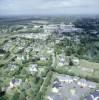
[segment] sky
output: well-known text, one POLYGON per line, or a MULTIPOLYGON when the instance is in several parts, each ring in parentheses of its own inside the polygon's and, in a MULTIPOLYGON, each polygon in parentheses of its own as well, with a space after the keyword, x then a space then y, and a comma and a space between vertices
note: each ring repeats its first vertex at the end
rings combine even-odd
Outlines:
POLYGON ((0 15, 55 15, 60 14, 58 15, 65 14, 99 14, 99 0, 0 0, 0 15))

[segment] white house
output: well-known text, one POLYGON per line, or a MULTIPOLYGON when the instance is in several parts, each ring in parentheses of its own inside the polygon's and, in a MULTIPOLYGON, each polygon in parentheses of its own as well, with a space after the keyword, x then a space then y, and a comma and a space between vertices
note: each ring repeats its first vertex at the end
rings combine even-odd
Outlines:
POLYGON ((84 88, 87 87, 87 81, 84 79, 80 79, 77 83, 79 86, 84 88))
POLYGON ((74 81, 78 81, 79 79, 79 77, 75 76, 73 78, 74 81))
POLYGON ((58 79, 60 82, 71 83, 73 82, 73 80, 70 76, 66 75, 62 76, 58 76, 58 79))
POLYGON ((55 43, 56 42, 57 45, 60 41, 60 39, 56 39, 55 43))
POLYGON ((59 59, 59 63, 58 64, 59 66, 63 66, 65 63, 65 58, 63 57, 59 59))
POLYGON ((17 58, 15 59, 20 60, 25 60, 25 59, 24 55, 17 55, 17 58))
POLYGON ((63 53, 59 55, 59 59, 58 66, 64 66, 66 62, 66 58, 64 52, 63 53))
POLYGON ((30 64, 29 70, 31 73, 32 75, 33 73, 38 71, 37 66, 37 64, 32 64, 31 66, 30 64))
POLYGON ((52 99, 49 95, 47 98, 49 100, 53 100, 53 97, 52 99))
POLYGON ((40 48, 39 47, 35 47, 34 46, 33 51, 39 52, 40 50, 40 48))
POLYGON ((34 28, 40 28, 40 25, 34 25, 34 28))
POLYGON ((29 53, 30 52, 30 48, 26 48, 25 51, 25 52, 29 53))
POLYGON ((87 81, 88 87, 91 88, 96 88, 96 83, 95 82, 87 81))
POLYGON ((40 58, 41 61, 46 61, 46 57, 42 56, 40 58))
POLYGON ((21 85, 20 84, 22 83, 22 80, 20 79, 12 79, 10 82, 10 88, 16 87, 21 85))
POLYGON ((53 93, 58 93, 59 91, 59 89, 55 87, 53 87, 52 90, 53 93))

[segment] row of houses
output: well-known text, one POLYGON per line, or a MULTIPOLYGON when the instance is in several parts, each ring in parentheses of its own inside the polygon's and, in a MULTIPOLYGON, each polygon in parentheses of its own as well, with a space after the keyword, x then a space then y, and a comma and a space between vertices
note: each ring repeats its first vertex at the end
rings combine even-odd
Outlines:
POLYGON ((76 80, 77 84, 78 85, 83 88, 87 87, 90 88, 96 88, 96 83, 94 82, 88 81, 85 79, 79 79, 79 77, 73 77, 66 75, 61 75, 63 76, 59 76, 56 78, 60 81, 59 82, 63 83, 64 82, 69 84, 75 82, 76 80))
MULTIPOLYGON (((54 81, 51 86, 52 86, 52 88, 51 92, 49 92, 47 97, 45 97, 49 100, 66 100, 64 99, 69 100, 80 100, 81 96, 85 96, 85 95, 90 93, 90 90, 95 89, 96 89, 96 83, 94 82, 88 81, 84 79, 80 79, 79 77, 75 76, 75 77, 67 75, 57 75, 56 79, 54 79, 54 81)), ((87 98, 83 100, 99 100, 97 99, 86 99, 90 97, 85 97, 87 98)), ((92 97, 95 98, 95 96, 92 97)))

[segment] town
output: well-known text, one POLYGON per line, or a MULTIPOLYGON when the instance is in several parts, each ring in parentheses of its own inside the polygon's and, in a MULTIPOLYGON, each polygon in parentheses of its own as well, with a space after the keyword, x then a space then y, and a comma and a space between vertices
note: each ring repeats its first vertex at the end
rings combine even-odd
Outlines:
MULTIPOLYGON (((0 24, 0 100, 99 100, 99 27, 99 18, 88 18, 90 19, 85 18, 73 20, 74 21, 70 20, 68 23, 66 20, 62 21, 63 19, 56 23, 56 22, 55 18, 53 18, 48 20, 44 20, 48 18, 44 18, 36 20, 34 19, 29 20, 14 22, 14 21, 3 24, 0 24)), ((58 20, 61 18, 56 18, 58 20)))

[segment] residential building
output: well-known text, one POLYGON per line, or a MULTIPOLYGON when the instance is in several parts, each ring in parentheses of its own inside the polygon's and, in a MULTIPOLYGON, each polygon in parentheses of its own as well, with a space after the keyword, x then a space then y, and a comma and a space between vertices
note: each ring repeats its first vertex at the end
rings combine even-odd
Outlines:
POLYGON ((20 84, 22 83, 22 80, 20 79, 12 79, 10 82, 10 88, 16 87, 21 85, 20 84))

